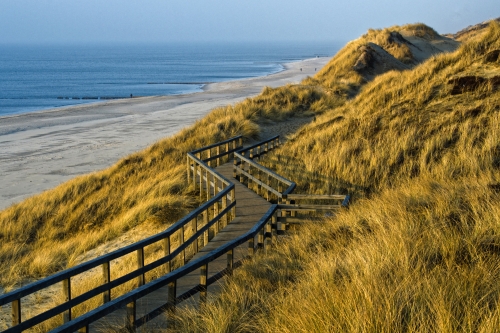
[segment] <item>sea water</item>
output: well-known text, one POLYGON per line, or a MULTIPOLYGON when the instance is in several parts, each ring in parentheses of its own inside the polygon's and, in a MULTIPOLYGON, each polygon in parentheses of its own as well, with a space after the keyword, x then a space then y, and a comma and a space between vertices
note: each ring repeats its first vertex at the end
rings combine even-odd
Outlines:
POLYGON ((103 101, 111 99, 139 96, 173 95, 200 91, 204 84, 266 75, 282 71, 284 63, 320 56, 332 56, 338 49, 338 45, 332 42, 286 43, 201 43, 83 45, 0 45, 0 116, 23 113, 64 106, 103 101))

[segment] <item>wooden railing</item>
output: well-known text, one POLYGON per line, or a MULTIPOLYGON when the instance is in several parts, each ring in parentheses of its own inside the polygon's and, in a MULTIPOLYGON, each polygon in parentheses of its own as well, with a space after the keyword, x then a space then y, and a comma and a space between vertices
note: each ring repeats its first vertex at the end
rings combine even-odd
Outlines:
POLYGON ((330 195, 296 194, 292 193, 296 187, 296 183, 281 176, 261 165, 256 162, 264 155, 279 146, 279 136, 275 136, 267 140, 240 150, 235 153, 234 166, 234 178, 238 179, 241 183, 246 183, 248 187, 269 201, 276 201, 279 205, 277 215, 277 225, 278 233, 282 233, 285 228, 284 224, 288 225, 305 222, 307 220, 318 220, 323 218, 332 214, 331 212, 348 206, 350 197, 349 195, 330 195))
MULTIPOLYGON (((215 166, 219 166, 233 156, 236 151, 242 148, 242 136, 237 136, 221 142, 217 143, 192 151, 187 154, 187 174, 188 184, 193 184, 195 190, 199 190, 201 198, 206 194, 207 201, 214 195, 221 191, 226 187, 233 184, 228 179, 211 169, 212 161, 215 161, 215 166)), ((234 198, 234 187, 231 194, 234 198)))
POLYGON ((278 223, 284 223, 287 225, 301 223, 308 221, 315 221, 322 220, 326 217, 331 216, 333 211, 343 208, 348 208, 350 197, 349 195, 325 195, 303 194, 287 194, 285 203, 279 205, 280 213, 279 211, 278 223))
POLYGON ((231 274, 235 264, 233 258, 234 250, 240 245, 248 242, 248 255, 253 256, 258 249, 269 249, 272 243, 272 226, 276 219, 277 205, 272 205, 266 214, 256 223, 252 229, 243 235, 210 252, 201 258, 194 260, 179 268, 116 299, 51 331, 60 333, 81 330, 87 331, 90 324, 119 309, 134 303, 139 299, 165 286, 175 286, 178 279, 198 269, 200 270, 200 285, 178 297, 169 294, 169 299, 161 306, 140 318, 136 318, 135 307, 131 306, 132 311, 128 312, 128 322, 131 330, 141 326, 146 322, 166 311, 173 311, 177 303, 181 300, 191 296, 199 291, 200 295, 200 306, 203 306, 207 298, 207 287, 215 282, 225 275, 231 274), (209 277, 208 274, 208 266, 212 261, 224 255, 227 255, 227 267, 223 270, 209 277))
MULTIPOLYGON (((209 183, 206 187, 207 201, 164 231, 148 238, 92 260, 63 271, 0 296, 0 306, 11 303, 12 311, 12 326, 4 332, 20 332, 39 324, 57 315, 62 315, 63 322, 68 322, 73 319, 72 308, 101 294, 103 304, 110 302, 112 298, 111 289, 135 279, 137 287, 146 284, 146 273, 163 266, 169 273, 176 259, 182 265, 198 252, 198 248, 202 247, 234 218, 236 205, 234 184, 212 170, 200 157, 209 163, 215 159, 218 163, 237 149, 241 148, 241 136, 220 143, 202 148, 187 154, 200 174, 205 173, 205 179, 212 178, 213 192, 209 183), (36 293, 44 289, 61 283, 65 302, 25 320, 22 315, 22 298, 36 293), (72 294, 72 278, 78 275, 99 267, 102 271, 102 279, 99 285, 74 298, 72 294), (136 252, 137 264, 136 269, 118 278, 111 280, 112 261, 136 252), (163 246, 164 256, 145 265, 145 248, 160 242, 163 246), (212 150, 217 151, 215 155, 211 154, 212 150)), ((201 193, 204 186, 200 186, 201 193)))
POLYGON ((286 198, 288 194, 292 193, 296 186, 295 182, 289 180, 277 174, 261 165, 256 162, 260 157, 279 146, 279 136, 275 136, 267 140, 238 151, 234 155, 234 177, 252 189, 258 194, 264 197, 269 201, 276 199, 277 203, 282 203, 286 198))

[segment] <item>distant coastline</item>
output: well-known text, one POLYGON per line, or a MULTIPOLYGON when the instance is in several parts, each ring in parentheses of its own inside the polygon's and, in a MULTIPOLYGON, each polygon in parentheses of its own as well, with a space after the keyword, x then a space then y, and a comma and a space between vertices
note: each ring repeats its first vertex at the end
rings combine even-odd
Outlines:
POLYGON ((28 46, 9 49, 0 44, 0 71, 4 73, 0 87, 0 116, 19 114, 64 107, 134 97, 179 95, 204 91, 206 86, 215 83, 271 75, 283 71, 287 62, 299 61, 321 55, 332 56, 337 50, 334 44, 320 43, 303 46, 286 43, 263 45, 227 44, 215 45, 205 44, 199 45, 181 44, 172 46, 164 45, 143 47, 126 45, 82 47, 84 46, 38 46, 38 48, 28 46))
POLYGON ((194 123, 215 108, 233 104, 260 93, 264 87, 276 87, 300 82, 308 76, 312 76, 329 61, 330 57, 319 57, 283 64, 284 70, 274 74, 249 78, 206 84, 201 92, 167 96, 155 96, 108 100, 99 100, 89 104, 82 104, 0 117, 0 189, 0 210, 30 196, 54 187, 71 178, 108 167, 127 155, 143 149, 163 138, 169 136, 194 123))

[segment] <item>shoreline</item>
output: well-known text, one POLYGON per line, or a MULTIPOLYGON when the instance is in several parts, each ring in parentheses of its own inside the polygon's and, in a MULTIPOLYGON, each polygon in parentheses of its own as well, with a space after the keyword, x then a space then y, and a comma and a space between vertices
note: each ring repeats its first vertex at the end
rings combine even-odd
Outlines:
POLYGON ((318 57, 283 64, 284 70, 264 76, 208 84, 202 87, 203 91, 180 95, 152 96, 102 101, 4 116, 0 116, 0 210, 31 196, 52 188, 74 177, 101 170, 114 164, 123 157, 146 148, 161 139, 172 135, 203 117, 214 108, 236 103, 260 93, 265 86, 277 87, 292 83, 298 83, 308 76, 312 76, 332 58, 328 57, 318 57))
MULTIPOLYGON (((110 101, 127 101, 132 99, 152 97, 158 97, 177 96, 194 94, 206 91, 205 87, 209 85, 216 85, 220 83, 234 82, 237 81, 248 80, 265 77, 277 74, 287 70, 287 65, 297 62, 311 60, 317 58, 309 58, 283 63, 279 63, 280 68, 278 71, 272 72, 262 76, 242 78, 238 79, 216 82, 170 82, 148 83, 146 84, 173 84, 191 86, 198 86, 197 88, 193 87, 193 91, 179 93, 168 95, 151 95, 127 97, 108 97, 104 96, 75 98, 64 97, 57 97, 57 99, 81 101, 71 105, 48 107, 34 110, 10 113, 11 114, 0 114, 0 120, 3 118, 47 111, 56 111, 60 110, 65 111, 63 109, 81 106, 87 106, 102 103, 106 103, 110 101)), ((329 57, 321 57, 325 59, 329 57)))

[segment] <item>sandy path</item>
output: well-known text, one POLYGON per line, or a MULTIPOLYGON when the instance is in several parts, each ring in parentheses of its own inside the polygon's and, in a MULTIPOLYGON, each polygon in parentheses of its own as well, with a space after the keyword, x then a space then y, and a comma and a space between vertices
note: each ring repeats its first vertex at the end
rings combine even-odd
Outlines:
POLYGON ((328 62, 329 58, 315 58, 287 64, 283 72, 262 77, 206 85, 205 91, 186 95, 138 98, 70 107, 14 116, 0 117, 0 209, 3 209, 30 196, 51 188, 73 177, 108 167, 124 156, 143 149, 162 138, 169 136, 190 125, 216 107, 232 104, 259 93, 266 86, 276 87, 291 83, 298 83, 307 76, 311 76, 328 62))

